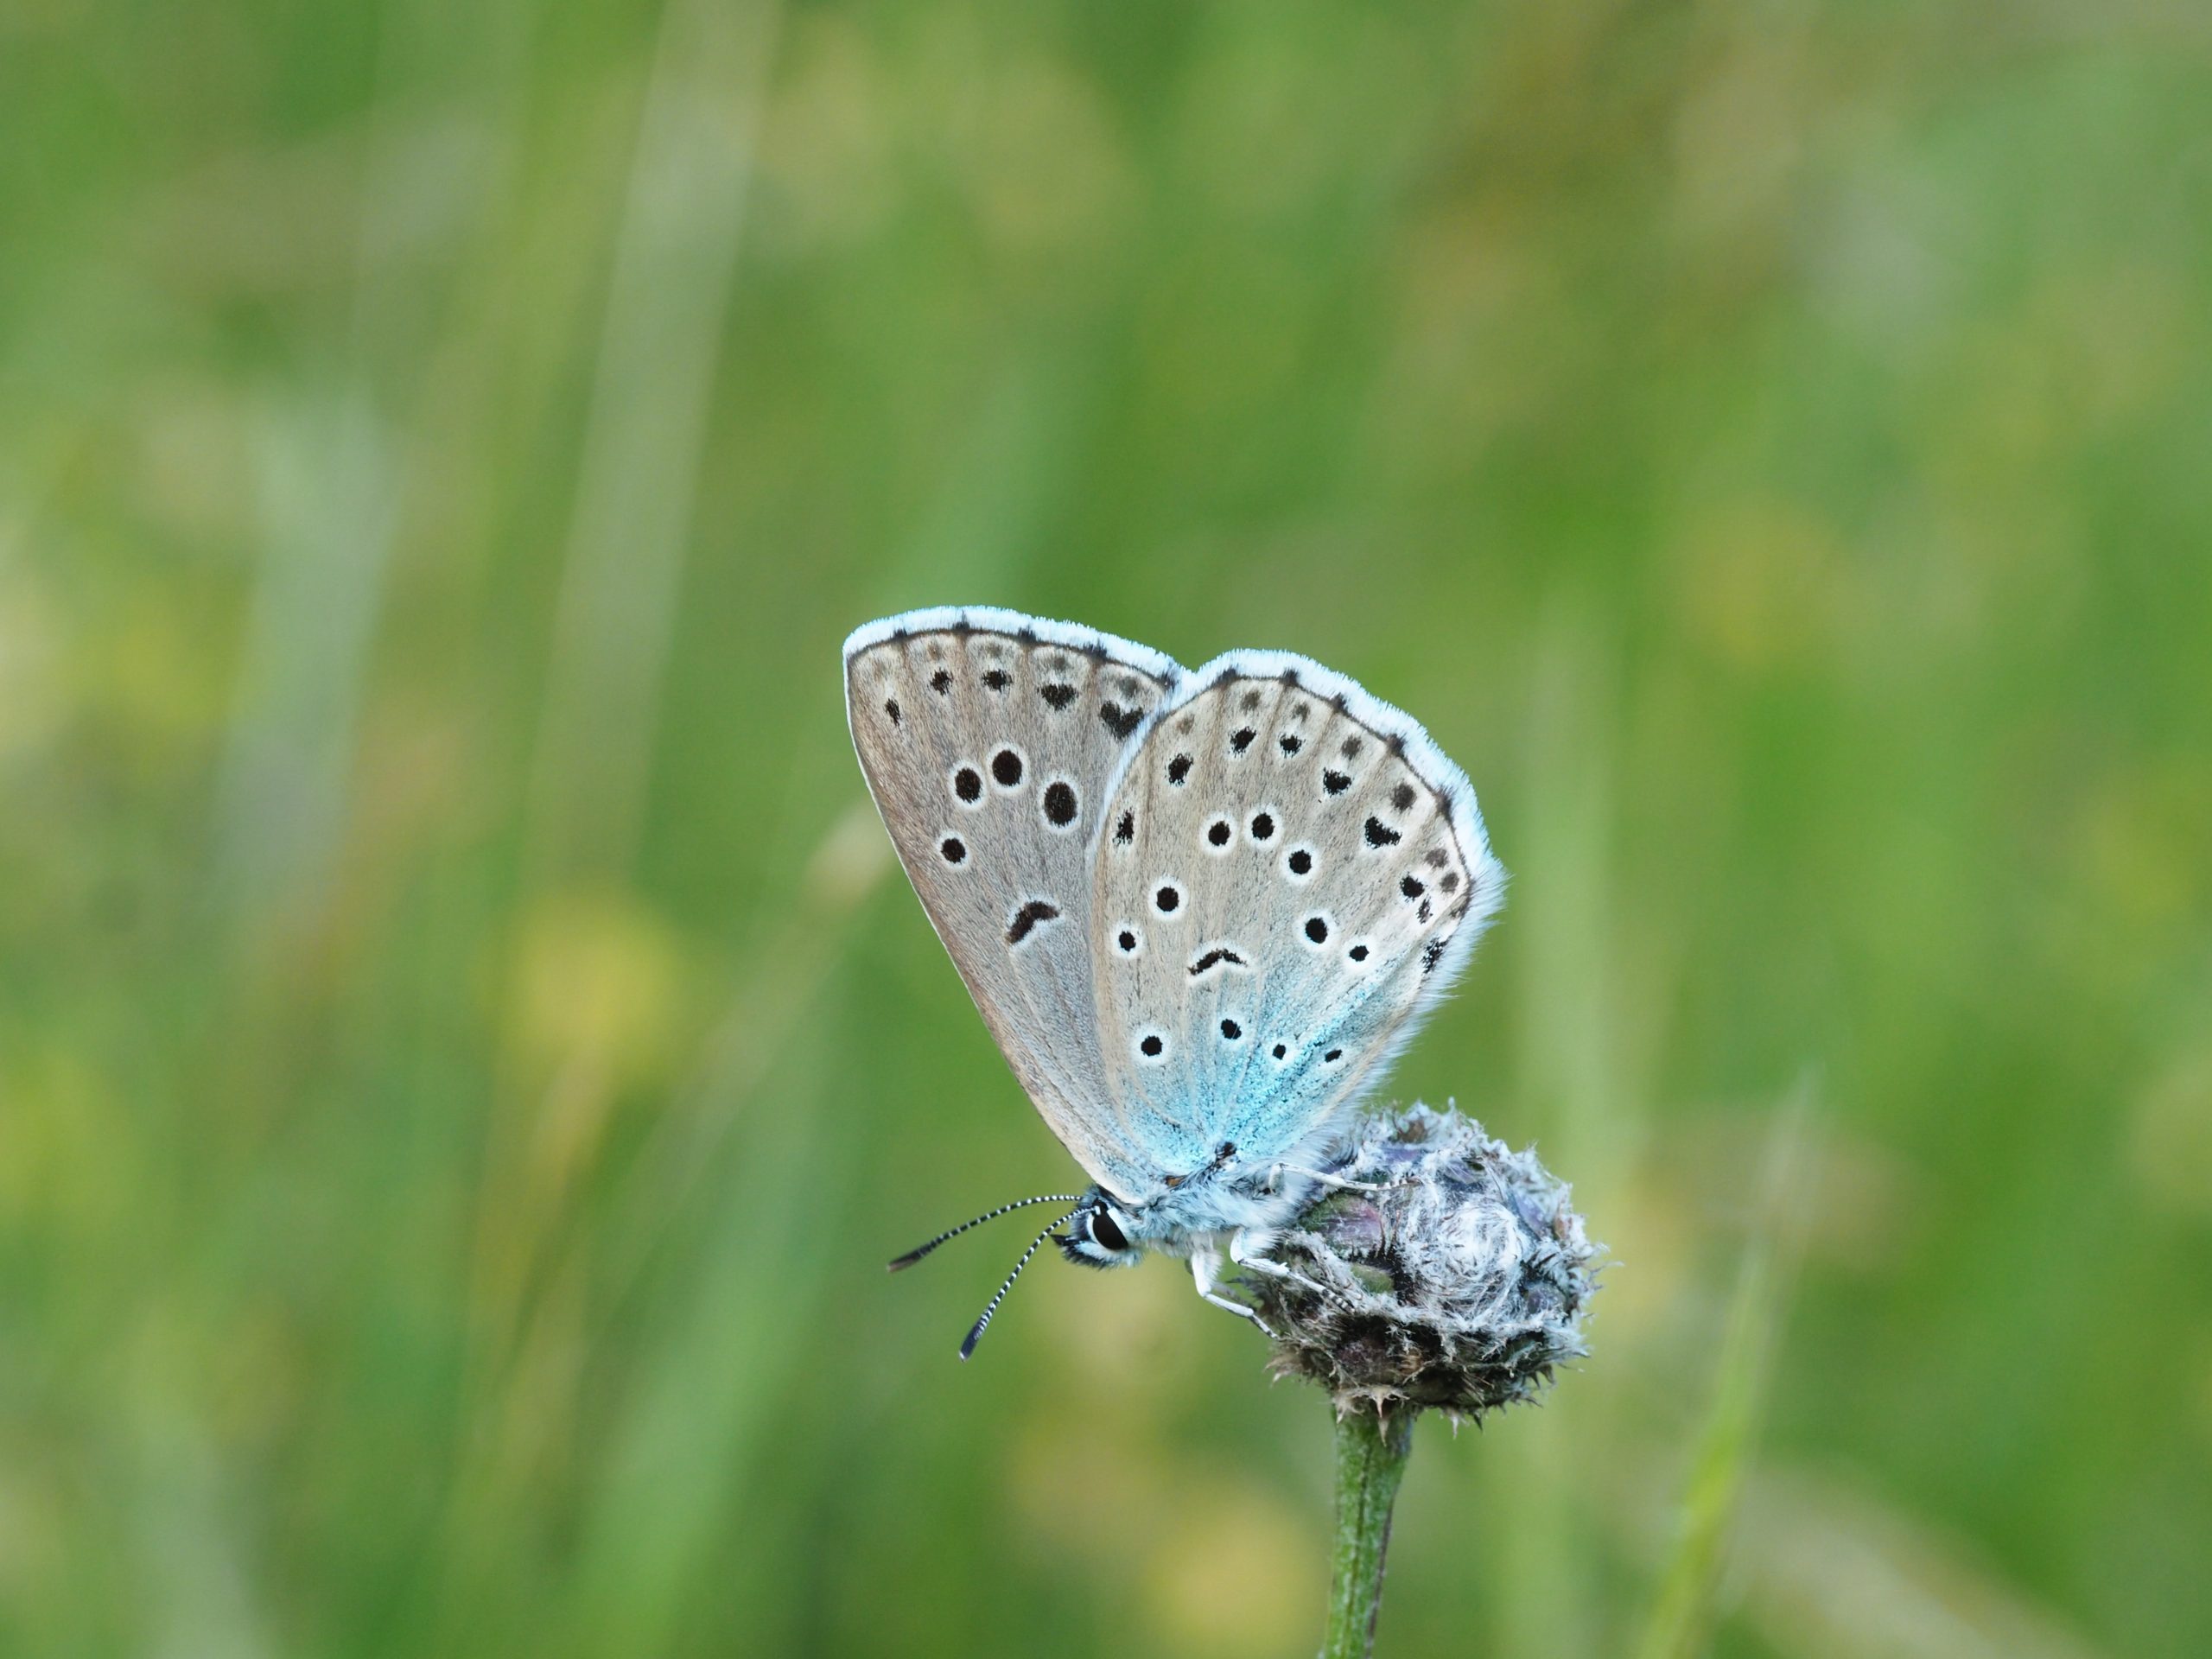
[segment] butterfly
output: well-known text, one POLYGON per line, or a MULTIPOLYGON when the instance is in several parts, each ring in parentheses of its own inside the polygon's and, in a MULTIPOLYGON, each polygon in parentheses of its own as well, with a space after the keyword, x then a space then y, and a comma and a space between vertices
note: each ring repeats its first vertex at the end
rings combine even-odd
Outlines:
POLYGON ((912 611, 859 627, 843 645, 849 723, 867 783, 913 887, 1019 1083, 1093 1185, 999 1206, 892 1262, 896 1271, 981 1223, 1034 1204, 1071 1206, 1033 1240, 961 1345, 969 1357, 1024 1267, 1048 1237, 1075 1263, 1133 1266, 1147 1249, 1186 1259, 1201 1296, 1259 1325, 1258 1313, 1222 1293, 1223 1253, 1243 1271, 1293 1276, 1267 1249, 1331 1178, 1314 1167, 1460 969, 1503 898, 1503 882, 1468 780, 1413 720, 1345 677, 1290 652, 1235 650, 1188 671, 1156 650, 1088 628, 984 607, 912 611))

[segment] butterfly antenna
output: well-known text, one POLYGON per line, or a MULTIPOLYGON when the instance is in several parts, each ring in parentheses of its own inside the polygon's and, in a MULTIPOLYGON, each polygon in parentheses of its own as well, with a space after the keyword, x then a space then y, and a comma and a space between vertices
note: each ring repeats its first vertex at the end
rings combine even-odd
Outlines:
POLYGON ((970 1357, 1001 1305, 1024 1268, 1041 1245, 1058 1229, 1081 1213, 1079 1210, 1071 1211, 1044 1230, 1031 1242, 961 1344, 959 1354, 963 1362, 970 1357))
POLYGON ((945 1243, 979 1225, 1019 1209, 1045 1203, 1077 1203, 1081 1195, 1048 1194, 1007 1204, 944 1232, 920 1246, 889 1262, 887 1270, 894 1273, 912 1265, 945 1243))

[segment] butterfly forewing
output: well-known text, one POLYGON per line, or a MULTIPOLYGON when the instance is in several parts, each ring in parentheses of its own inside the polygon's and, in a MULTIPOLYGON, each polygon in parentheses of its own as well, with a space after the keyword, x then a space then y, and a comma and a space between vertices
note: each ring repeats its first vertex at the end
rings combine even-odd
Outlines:
POLYGON ((863 771, 903 865, 1002 1052, 1052 1130, 1096 1179, 1127 1198, 1151 1183, 1107 1081, 1094 1014, 1091 859, 1108 781, 1179 672, 1166 657, 1122 639, 1011 613, 974 608, 907 613, 859 630, 845 646, 849 719, 863 771))
POLYGON ((1147 1153, 1169 1173, 1200 1168, 1228 1141, 1245 1161, 1280 1156, 1371 1084, 1461 963, 1503 893, 1468 782, 1409 718, 1303 658, 1238 652, 1197 671, 1147 727, 1109 791, 1094 875, 1098 1039, 1103 1063, 1127 1121, 1147 1126, 1147 1153))

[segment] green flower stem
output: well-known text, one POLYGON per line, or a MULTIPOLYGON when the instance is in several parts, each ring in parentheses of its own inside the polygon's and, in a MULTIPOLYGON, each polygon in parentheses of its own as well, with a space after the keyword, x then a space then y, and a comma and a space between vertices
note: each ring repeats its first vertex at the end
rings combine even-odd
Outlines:
POLYGON ((1373 1410, 1353 1410, 1339 1415, 1335 1430, 1337 1520, 1327 1632, 1320 1659, 1370 1659, 1379 1609, 1394 1502, 1410 1453, 1414 1409, 1402 1407, 1382 1416, 1373 1410))

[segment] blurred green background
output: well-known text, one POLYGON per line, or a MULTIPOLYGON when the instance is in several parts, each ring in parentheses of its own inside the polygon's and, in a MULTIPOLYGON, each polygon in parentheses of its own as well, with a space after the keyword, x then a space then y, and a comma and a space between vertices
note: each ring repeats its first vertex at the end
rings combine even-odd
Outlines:
POLYGON ((972 1211, 1074 1179, 1007 1072, 894 867, 844 733, 836 645, 854 624, 918 604, 993 601, 1126 632, 1192 663, 1238 644, 1303 650, 1414 711, 1472 775, 1515 885, 1503 922, 1393 1084, 1542 1148, 1615 1254, 1582 1370, 1477 1434, 1425 1422, 1398 1517, 1384 1654, 1669 1653, 1789 1656, 2198 1654, 2212 1646, 2212 63, 2207 14, 2150 3, 849 3, 10 0, 0 12, 0 1650, 27 1655, 1277 1655, 1312 1649, 1326 1567, 1327 1412, 1167 1265, 1095 1276, 1040 1261, 970 1366, 952 1350, 1020 1241, 997 1232, 888 1281, 884 1259, 972 1211))

